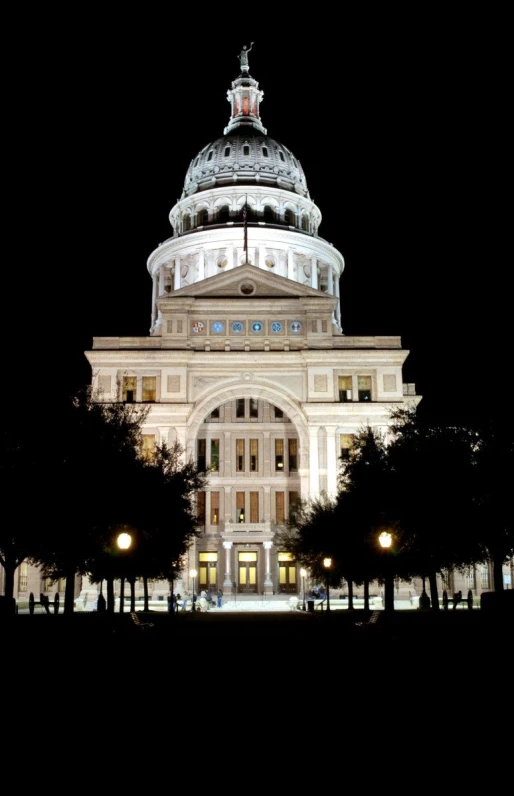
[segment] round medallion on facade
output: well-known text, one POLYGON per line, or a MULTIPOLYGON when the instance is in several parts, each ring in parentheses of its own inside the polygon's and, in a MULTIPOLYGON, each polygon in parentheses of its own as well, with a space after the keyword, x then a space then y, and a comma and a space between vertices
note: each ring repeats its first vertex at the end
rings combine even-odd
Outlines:
POLYGON ((281 332, 283 328, 282 324, 278 321, 274 321, 271 325, 271 331, 274 333, 279 333, 281 332))
POLYGON ((256 287, 254 283, 250 281, 244 281, 239 285, 238 289, 241 294, 245 296, 249 296, 255 293, 256 287))
POLYGON ((214 334, 219 334, 223 333, 225 329, 225 325, 223 322, 219 321, 214 321, 212 325, 211 329, 214 334))
POLYGON ((242 322, 240 321, 236 321, 232 323, 231 328, 232 332, 236 334, 242 333, 244 331, 244 327, 242 322))
POLYGON ((203 332, 205 327, 203 323, 199 321, 197 321, 192 323, 192 332, 196 334, 201 333, 203 332))
POLYGON ((290 326, 290 330, 291 332, 296 334, 301 332, 302 326, 300 322, 294 321, 296 322, 291 322, 290 326))
POLYGON ((262 323, 256 321, 251 324, 251 329, 253 333, 257 334, 261 333, 263 328, 262 323))

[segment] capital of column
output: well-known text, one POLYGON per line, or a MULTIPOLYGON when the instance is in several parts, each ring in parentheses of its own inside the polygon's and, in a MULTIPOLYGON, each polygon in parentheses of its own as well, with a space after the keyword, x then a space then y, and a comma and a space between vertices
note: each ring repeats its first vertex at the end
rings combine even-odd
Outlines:
POLYGON ((228 541, 229 542, 225 541, 223 542, 223 546, 225 550, 229 550, 232 548, 233 544, 232 542, 228 541))

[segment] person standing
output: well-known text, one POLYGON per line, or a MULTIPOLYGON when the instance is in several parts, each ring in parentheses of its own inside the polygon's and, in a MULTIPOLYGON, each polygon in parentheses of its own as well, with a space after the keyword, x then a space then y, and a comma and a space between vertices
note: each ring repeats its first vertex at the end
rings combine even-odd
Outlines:
POLYGON ((222 607, 222 603, 223 591, 220 589, 218 589, 217 596, 217 607, 220 608, 222 607))

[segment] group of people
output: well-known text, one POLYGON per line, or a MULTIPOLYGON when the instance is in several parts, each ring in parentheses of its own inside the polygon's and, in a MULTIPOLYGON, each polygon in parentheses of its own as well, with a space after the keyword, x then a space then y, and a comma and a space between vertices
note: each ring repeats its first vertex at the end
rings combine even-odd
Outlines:
MULTIPOLYGON (((203 611, 208 610, 213 607, 215 603, 213 597, 213 593, 211 589, 201 591, 199 601, 195 592, 191 596, 192 602, 196 609, 203 611)), ((175 594, 170 592, 168 595, 168 612, 178 612, 180 606, 184 612, 187 608, 188 596, 183 598, 180 593, 175 594)), ((218 589, 216 601, 216 606, 221 609, 222 605, 223 591, 218 589)))

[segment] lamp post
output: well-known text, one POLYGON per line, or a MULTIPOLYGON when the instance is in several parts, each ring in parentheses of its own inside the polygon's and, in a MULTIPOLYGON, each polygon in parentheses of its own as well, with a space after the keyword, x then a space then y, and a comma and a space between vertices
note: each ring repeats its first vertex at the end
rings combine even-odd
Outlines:
MULTIPOLYGON (((117 537, 117 545, 121 551, 125 551, 129 549, 132 543, 132 538, 130 534, 126 532, 121 532, 117 537)), ((124 589, 125 577, 123 574, 120 579, 120 613, 124 611, 124 589)))
POLYGON ((300 574, 302 578, 303 582, 303 599, 302 610, 306 612, 306 577, 307 573, 305 569, 303 567, 300 571, 300 574))
POLYGON ((326 570, 326 576, 327 598, 327 612, 330 612, 329 588, 329 572, 332 565, 332 558, 325 558, 323 561, 323 565, 326 570))
MULTIPOLYGON (((384 591, 384 608, 386 612, 394 611, 394 582, 391 571, 391 563, 388 555, 385 568, 384 591)), ((382 549, 389 551, 392 545, 392 534, 384 531, 378 537, 382 549)))
POLYGON ((192 579, 192 606, 191 610, 193 613, 196 609, 195 608, 195 603, 194 599, 195 593, 195 579, 197 575, 197 571, 195 569, 191 569, 190 572, 190 576, 192 579))

